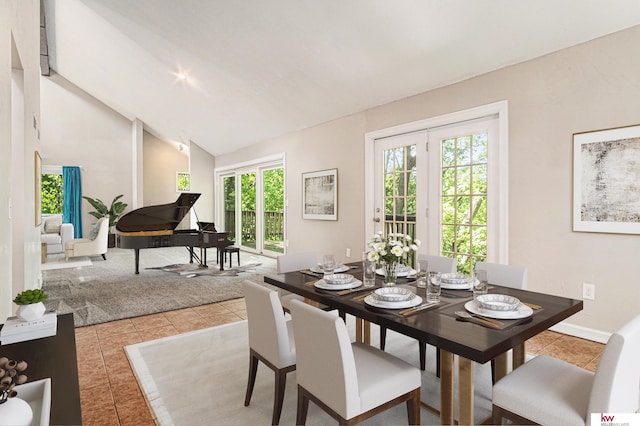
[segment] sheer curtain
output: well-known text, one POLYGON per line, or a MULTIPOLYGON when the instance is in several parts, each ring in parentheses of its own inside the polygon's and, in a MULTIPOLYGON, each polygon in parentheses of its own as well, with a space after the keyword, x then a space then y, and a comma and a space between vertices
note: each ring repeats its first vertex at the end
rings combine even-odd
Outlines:
POLYGON ((74 238, 82 238, 82 199, 81 176, 80 168, 76 166, 63 166, 62 170, 63 180, 63 223, 72 223, 74 226, 74 238))

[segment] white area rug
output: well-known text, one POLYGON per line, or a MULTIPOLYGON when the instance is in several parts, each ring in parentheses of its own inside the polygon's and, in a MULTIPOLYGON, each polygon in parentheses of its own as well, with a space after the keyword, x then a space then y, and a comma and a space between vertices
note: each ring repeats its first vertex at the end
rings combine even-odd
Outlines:
POLYGON ((41 265, 41 270, 53 270, 71 268, 77 268, 91 266, 93 261, 88 257, 84 257, 72 258, 68 261, 65 260, 64 254, 57 254, 53 255, 47 255, 47 262, 41 265))
MULTIPOLYGON (((273 407, 274 373, 267 367, 260 363, 250 407, 243 407, 248 371, 248 334, 246 321, 234 323, 129 346, 125 348, 133 369, 159 425, 270 425, 273 407)), ((491 400, 490 363, 483 365, 475 364, 475 422, 479 423, 490 415, 491 400)), ((427 352, 427 371, 423 372, 421 399, 434 407, 439 407, 439 380, 435 375, 435 349, 429 345, 427 352)), ((414 365, 419 366, 417 341, 388 330, 386 350, 414 365)), ((295 425, 297 390, 295 372, 288 374, 285 398, 280 425, 295 425)), ((407 424, 406 404, 401 404, 368 420, 363 424, 407 424)), ((336 422, 314 404, 310 402, 307 425, 335 424, 336 422)), ((439 417, 423 408, 421 414, 421 425, 439 424, 439 417)), ((379 328, 372 324, 372 344, 378 348, 379 328)), ((348 315, 347 320, 352 337, 354 333, 354 318, 348 315)))

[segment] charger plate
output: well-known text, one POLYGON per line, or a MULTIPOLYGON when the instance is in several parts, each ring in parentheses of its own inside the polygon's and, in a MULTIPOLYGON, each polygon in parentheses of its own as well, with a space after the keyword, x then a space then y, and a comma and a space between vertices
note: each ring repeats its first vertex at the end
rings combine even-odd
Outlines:
POLYGON ((356 288, 362 286, 362 281, 354 278, 353 280, 348 283, 344 284, 336 285, 326 283, 325 281, 321 279, 314 283, 315 287, 325 290, 342 290, 356 288))
POLYGON ((492 318, 499 319, 516 319, 527 318, 533 314, 533 310, 528 306, 520 303, 515 310, 509 311, 498 311, 486 310, 481 308, 479 303, 475 300, 471 300, 464 305, 467 310, 472 313, 492 318))
POLYGON ((364 300, 365 304, 379 308, 390 309, 401 309, 413 307, 421 304, 423 300, 421 296, 415 295, 415 297, 407 301, 397 302, 389 302, 378 300, 372 295, 368 295, 364 300))

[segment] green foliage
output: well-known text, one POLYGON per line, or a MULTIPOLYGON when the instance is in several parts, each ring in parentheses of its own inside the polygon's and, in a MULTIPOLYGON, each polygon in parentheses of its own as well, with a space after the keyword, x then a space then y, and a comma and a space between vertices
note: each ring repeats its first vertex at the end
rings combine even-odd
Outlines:
POLYGON ((58 174, 42 174, 42 185, 41 198, 42 214, 59 214, 63 213, 63 186, 62 175, 58 174))
POLYGON ((178 191, 189 191, 190 189, 190 174, 186 173, 178 173, 177 178, 177 187, 178 191))
POLYGON ((22 292, 17 295, 13 301, 16 305, 25 305, 37 303, 41 302, 47 299, 48 295, 41 289, 30 289, 22 292))
POLYGON ((263 184, 264 192, 263 196, 264 202, 264 212, 283 212, 284 208, 284 168, 278 168, 276 169, 271 169, 263 171, 263 184))
POLYGON ((245 173, 241 175, 241 211, 255 211, 256 207, 256 175, 255 171, 250 173, 245 173))
POLYGON ((98 219, 99 219, 108 215, 109 217, 109 226, 110 228, 115 225, 127 206, 127 204, 122 202, 118 201, 124 194, 120 194, 113 199, 109 208, 107 208, 106 204, 99 199, 94 199, 90 197, 84 196, 82 197, 96 210, 88 213, 98 219))

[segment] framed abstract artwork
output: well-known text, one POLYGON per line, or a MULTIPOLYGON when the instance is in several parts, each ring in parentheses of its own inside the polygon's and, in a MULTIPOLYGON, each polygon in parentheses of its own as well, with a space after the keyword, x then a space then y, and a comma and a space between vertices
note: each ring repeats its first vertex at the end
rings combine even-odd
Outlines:
POLYGON ((640 125, 579 133, 573 134, 573 231, 630 234, 640 234, 640 125))
POLYGON ((303 202, 303 219, 328 220, 337 220, 337 169, 331 169, 322 171, 302 173, 303 202))
POLYGON ((179 192, 186 192, 190 191, 190 173, 182 172, 177 172, 176 177, 176 191, 179 192))

